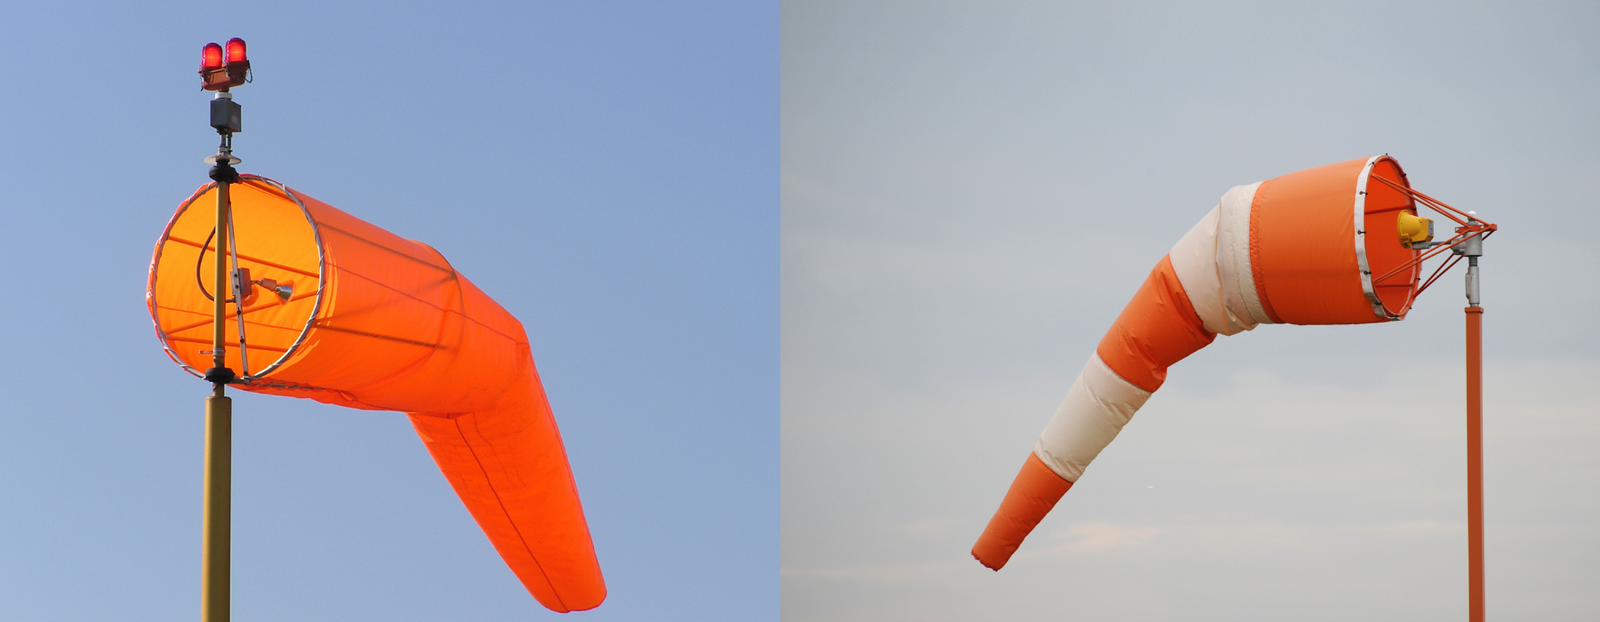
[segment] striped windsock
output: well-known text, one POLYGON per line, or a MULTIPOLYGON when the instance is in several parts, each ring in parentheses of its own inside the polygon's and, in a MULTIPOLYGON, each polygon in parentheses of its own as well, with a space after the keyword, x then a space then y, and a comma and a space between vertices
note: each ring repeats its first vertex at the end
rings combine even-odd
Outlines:
POLYGON ((1416 292, 1418 267, 1385 280, 1381 276, 1414 257, 1417 252, 1401 244, 1395 222, 1401 210, 1416 211, 1410 195, 1370 179, 1374 174, 1404 185, 1405 175, 1392 157, 1376 156, 1304 170, 1263 182, 1233 188, 1160 261, 1108 331, 1045 429, 971 554, 991 570, 1003 567, 1025 538, 1165 380, 1168 367, 1212 342, 1217 334, 1232 335, 1266 324, 1357 324, 1403 319, 1416 292))

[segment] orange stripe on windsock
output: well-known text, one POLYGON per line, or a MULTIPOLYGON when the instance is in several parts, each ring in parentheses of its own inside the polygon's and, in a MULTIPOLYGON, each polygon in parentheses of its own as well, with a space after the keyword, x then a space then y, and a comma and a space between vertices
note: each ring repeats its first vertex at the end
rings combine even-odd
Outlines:
POLYGON ((1004 566, 1026 537, 1072 485, 1043 464, 1037 456, 1031 453, 1009 489, 1001 505, 971 551, 972 555, 986 567, 997 571, 1004 566))
POLYGON ((1108 367, 1125 380, 1146 391, 1155 392, 1164 382, 1168 367, 1212 342, 1216 335, 1206 330, 1190 302, 1174 270, 1169 257, 1164 256, 1100 342, 1096 351, 1108 367))
MULTIPOLYGON (((1252 207, 1252 257, 1260 303, 1277 322, 1307 325, 1383 322, 1389 320, 1375 309, 1363 290, 1363 274, 1357 256, 1369 248, 1390 258, 1373 265, 1399 265, 1415 254, 1401 246, 1393 225, 1396 216, 1391 211, 1372 221, 1387 230, 1357 235, 1357 205, 1360 175, 1371 158, 1361 158, 1286 174, 1263 183, 1258 189, 1252 207)), ((1409 200, 1395 192, 1386 197, 1373 196, 1375 206, 1404 206, 1409 200)), ((1413 275, 1389 281, 1403 300, 1413 275)), ((1383 170, 1398 178, 1398 168, 1385 163, 1383 170)), ((1384 185, 1376 181, 1367 187, 1384 185)))

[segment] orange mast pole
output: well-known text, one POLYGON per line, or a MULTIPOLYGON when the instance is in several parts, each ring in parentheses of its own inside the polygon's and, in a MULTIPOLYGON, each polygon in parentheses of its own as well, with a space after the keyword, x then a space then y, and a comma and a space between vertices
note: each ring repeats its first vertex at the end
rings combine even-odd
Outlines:
POLYGON ((1465 309, 1466 318, 1467 432, 1469 571, 1469 621, 1485 622, 1485 603, 1482 453, 1482 359, 1481 336, 1483 307, 1471 305, 1465 309))
MULTIPOLYGON (((1469 581, 1469 622, 1485 622, 1486 616, 1485 599, 1482 438, 1482 317, 1483 309, 1480 305, 1478 260, 1482 253, 1482 233, 1470 237, 1461 244, 1459 253, 1468 259, 1465 288, 1468 305, 1465 309, 1466 322, 1467 454, 1469 581)), ((1469 212, 1469 226, 1480 224, 1469 212)))

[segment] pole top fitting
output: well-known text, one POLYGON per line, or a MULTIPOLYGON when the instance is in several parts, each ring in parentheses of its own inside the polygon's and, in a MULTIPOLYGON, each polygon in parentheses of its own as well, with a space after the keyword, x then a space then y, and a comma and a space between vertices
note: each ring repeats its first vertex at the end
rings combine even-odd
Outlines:
MULTIPOLYGON (((221 183, 239 183, 240 177, 236 169, 232 167, 230 162, 218 161, 214 161, 214 165, 209 172, 209 177, 214 181, 221 183)), ((236 159, 230 158, 230 160, 237 161, 236 159)))
MULTIPOLYGON (((1472 258, 1480 257, 1483 253, 1482 245, 1483 239, 1483 233, 1474 233, 1462 243, 1452 249, 1457 254, 1472 258)), ((1477 225, 1481 223, 1473 218, 1468 224, 1477 225)))
POLYGON ((230 368, 222 367, 208 368, 204 374, 204 379, 215 384, 227 384, 236 381, 236 375, 230 368))

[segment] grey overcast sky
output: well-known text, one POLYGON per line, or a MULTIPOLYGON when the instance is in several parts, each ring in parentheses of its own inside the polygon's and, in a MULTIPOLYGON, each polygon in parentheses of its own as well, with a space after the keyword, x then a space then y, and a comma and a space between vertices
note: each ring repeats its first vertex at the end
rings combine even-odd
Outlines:
POLYGON ((1466 617, 1461 269, 1427 292, 1404 323, 1350 327, 1271 326, 1218 341, 1185 361, 999 574, 984 569, 967 554, 1044 425, 1103 333, 1154 264, 1229 188, 1328 163, 1389 152, 1403 164, 1416 188, 1502 225, 1482 260, 1486 318, 1487 604, 1494 619, 1583 620, 1600 610, 1600 478, 1596 288, 1600 137, 1600 7, 1590 3, 1377 2, 1317 3, 785 2, 781 13, 782 609, 785 620, 1091 619, 1096 620, 1457 620, 1466 617))

